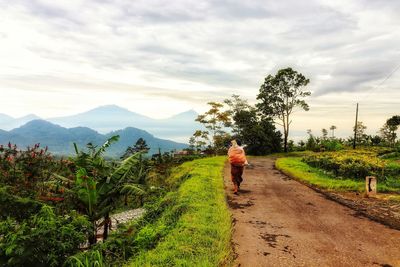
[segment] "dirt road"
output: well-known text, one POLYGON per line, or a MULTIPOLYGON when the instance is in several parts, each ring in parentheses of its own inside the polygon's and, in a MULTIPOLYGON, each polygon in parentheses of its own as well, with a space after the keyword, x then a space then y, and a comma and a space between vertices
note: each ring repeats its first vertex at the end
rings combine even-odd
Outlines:
POLYGON ((358 215, 355 211, 327 199, 322 195, 282 174, 274 168, 274 160, 258 158, 251 161, 254 168, 245 170, 244 181, 238 196, 233 194, 228 164, 225 169, 225 182, 228 201, 233 216, 234 226, 233 242, 236 255, 236 266, 349 266, 400 266, 400 231, 394 230, 358 215))

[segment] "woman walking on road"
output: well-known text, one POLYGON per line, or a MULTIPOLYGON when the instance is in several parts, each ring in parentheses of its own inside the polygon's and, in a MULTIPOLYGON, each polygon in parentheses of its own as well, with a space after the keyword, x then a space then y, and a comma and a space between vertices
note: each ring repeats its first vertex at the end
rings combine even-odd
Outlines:
POLYGON ((238 195, 238 191, 240 187, 240 185, 243 180, 242 175, 243 175, 244 165, 248 164, 245 154, 244 149, 240 146, 241 144, 239 140, 232 140, 231 142, 231 146, 228 151, 229 163, 230 161, 231 167, 231 179, 234 186, 234 194, 238 195))

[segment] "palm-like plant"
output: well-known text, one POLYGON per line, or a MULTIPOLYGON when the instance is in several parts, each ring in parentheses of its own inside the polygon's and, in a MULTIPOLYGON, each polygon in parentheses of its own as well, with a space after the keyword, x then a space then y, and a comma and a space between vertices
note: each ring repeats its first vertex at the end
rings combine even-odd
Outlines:
MULTIPOLYGON (((97 147, 90 143, 87 145, 89 152, 79 151, 77 145, 74 145, 77 156, 71 159, 75 163, 76 169, 76 175, 73 187, 70 191, 75 197, 79 210, 87 215, 93 226, 93 232, 89 239, 90 244, 96 243, 97 225, 98 221, 103 218, 103 222, 101 223, 104 227, 103 239, 107 239, 110 226, 110 213, 117 208, 120 199, 126 195, 143 195, 144 191, 139 183, 143 174, 143 168, 141 158, 141 153, 135 153, 124 160, 120 162, 110 162, 105 160, 103 155, 107 148, 114 142, 119 141, 119 136, 114 136, 109 139, 101 146, 97 147)), ((57 175, 57 179, 68 179, 57 175)))

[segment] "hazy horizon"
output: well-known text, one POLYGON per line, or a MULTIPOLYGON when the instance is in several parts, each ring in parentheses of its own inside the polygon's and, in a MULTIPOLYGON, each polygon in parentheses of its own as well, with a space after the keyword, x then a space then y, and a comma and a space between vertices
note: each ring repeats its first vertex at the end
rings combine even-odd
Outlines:
POLYGON ((191 111, 195 111, 196 112, 194 109, 190 109, 160 118, 152 117, 136 111, 132 110, 129 109, 129 108, 114 104, 106 104, 108 105, 103 105, 97 106, 92 108, 77 112, 69 111, 73 113, 63 113, 63 115, 59 116, 50 116, 44 117, 40 116, 35 113, 26 113, 20 116, 13 116, 4 112, 0 112, 0 114, 3 114, 11 117, 15 119, 21 118, 33 115, 40 117, 42 119, 48 119, 60 117, 66 117, 88 112, 95 109, 105 107, 110 107, 114 106, 120 108, 125 109, 136 114, 147 117, 152 119, 159 120, 167 119, 173 117, 177 115, 191 111))
POLYGON ((360 119, 367 127, 367 133, 375 134, 388 118, 399 113, 400 100, 400 47, 400 2, 392 0, 382 1, 316 1, 299 2, 294 0, 237 2, 233 1, 151 1, 78 1, 17 0, 0 2, 0 91, 3 100, 0 112, 15 117, 33 113, 43 118, 66 116, 84 112, 100 106, 114 104, 151 118, 162 119, 192 109, 199 113, 206 111, 208 101, 221 101, 233 94, 239 94, 254 104, 260 86, 267 74, 275 74, 279 68, 291 67, 310 78, 308 89, 313 93, 307 100, 311 111, 294 113, 291 137, 305 136, 308 128, 319 136, 322 129, 337 125, 336 136, 346 137, 350 135, 354 122, 355 104, 360 103, 360 119))

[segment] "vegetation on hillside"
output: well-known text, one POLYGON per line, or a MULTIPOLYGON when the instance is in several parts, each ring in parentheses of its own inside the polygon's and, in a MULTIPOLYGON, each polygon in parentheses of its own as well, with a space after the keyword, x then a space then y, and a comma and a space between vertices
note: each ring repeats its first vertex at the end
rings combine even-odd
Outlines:
MULTIPOLYGON (((225 159, 224 157, 212 158, 187 163, 182 166, 184 172, 189 178, 183 182, 176 194, 176 204, 165 210, 158 220, 154 223, 141 230, 137 235, 140 240, 146 240, 150 237, 157 234, 164 235, 164 238, 150 250, 143 250, 135 257, 130 266, 220 266, 228 263, 231 256, 230 235, 231 237, 231 220, 225 199, 223 184, 221 177, 225 159), (176 209, 181 210, 180 216, 174 217, 173 228, 164 221, 169 217, 171 212, 176 209), (170 229, 168 233, 161 229, 170 229)), ((180 179, 179 176, 173 175, 171 180, 180 179)))
MULTIPOLYGON (((15 145, 0 146, 0 266, 62 266, 69 257, 81 251, 94 248, 97 241, 99 227, 104 228, 101 238, 106 241, 109 236, 110 216, 113 212, 122 208, 133 208, 157 201, 162 192, 169 191, 165 187, 165 178, 169 173, 168 169, 186 160, 182 157, 176 159, 169 154, 157 154, 152 158, 141 157, 147 149, 144 141, 138 140, 131 150, 127 149, 123 160, 107 160, 104 156, 105 152, 119 137, 114 135, 101 146, 96 146, 90 143, 83 150, 75 146, 76 156, 66 159, 54 158, 46 148, 41 148, 38 144, 23 151, 15 145)), ((101 258, 107 255, 97 254, 101 258)), ((118 243, 123 239, 120 235, 118 243)))
POLYGON ((170 176, 165 181, 168 193, 145 206, 146 210, 144 217, 127 225, 111 235, 106 242, 96 245, 93 249, 70 258, 68 262, 69 266, 95 266, 83 264, 86 262, 106 265, 120 266, 131 257, 130 266, 218 266, 228 262, 231 256, 230 238, 231 234, 231 221, 224 195, 223 183, 221 176, 225 157, 216 157, 187 162, 173 169, 170 176))
POLYGON ((276 163, 277 168, 294 177, 321 188, 342 191, 365 191, 365 176, 376 176, 378 180, 378 192, 387 192, 400 193, 400 154, 395 150, 388 148, 367 148, 354 150, 350 149, 342 150, 335 152, 326 152, 308 153, 300 157, 287 157, 279 158, 276 163))

